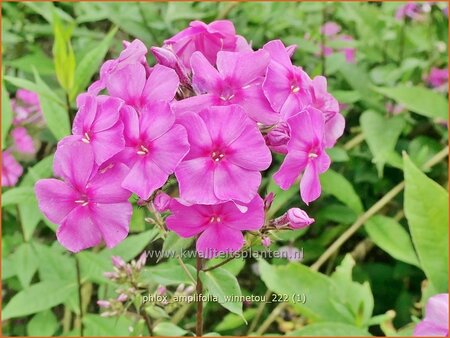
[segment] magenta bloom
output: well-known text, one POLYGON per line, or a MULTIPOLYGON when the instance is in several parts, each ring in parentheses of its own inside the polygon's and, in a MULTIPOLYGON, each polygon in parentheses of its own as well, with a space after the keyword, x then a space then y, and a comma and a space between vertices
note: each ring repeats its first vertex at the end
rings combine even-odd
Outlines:
POLYGON ((11 135, 13 139, 14 143, 14 147, 18 152, 26 154, 34 154, 36 151, 35 146, 34 146, 32 137, 28 134, 27 130, 23 127, 16 127, 11 131, 11 135))
POLYGON ((120 54, 119 58, 106 61, 101 67, 100 72, 99 80, 96 81, 87 89, 90 94, 96 95, 102 90, 106 88, 107 82, 109 77, 114 71, 119 70, 124 67, 130 64, 141 64, 144 68, 148 75, 150 69, 147 63, 146 59, 147 49, 143 42, 137 39, 136 39, 131 42, 123 41, 124 49, 120 54))
POLYGON ((60 141, 61 144, 77 142, 82 142, 91 146, 93 151, 96 163, 99 165, 103 163, 119 152, 124 149, 123 124, 120 119, 120 110, 123 105, 123 101, 116 98, 102 95, 96 97, 89 94, 82 94, 77 99, 77 104, 79 108, 74 120, 72 131, 73 135, 66 137, 60 141))
POLYGON ((275 111, 281 113, 283 120, 299 112, 305 107, 311 103, 311 99, 310 89, 312 85, 311 80, 307 74, 299 67, 293 66, 288 52, 283 43, 279 40, 275 40, 265 44, 264 49, 270 53, 271 61, 268 67, 266 77, 263 84, 264 93, 275 111))
POLYGON ((2 151, 2 186, 12 187, 16 185, 20 176, 22 175, 23 171, 22 167, 15 159, 9 151, 2 151))
POLYGON ((99 171, 94 159, 94 154, 91 147, 83 143, 71 143, 73 144, 60 145, 56 151, 54 163, 54 172, 56 176, 62 177, 64 181, 53 179, 43 179, 38 181, 35 186, 35 191, 40 209, 49 220, 58 225, 57 236, 59 242, 70 251, 75 252, 97 245, 103 240, 109 248, 114 247, 126 237, 132 212, 132 207, 128 200, 131 193, 119 186, 128 170, 123 164, 116 164, 99 171))
POLYGON ((424 336, 428 337, 433 336, 442 336, 440 337, 448 336, 449 332, 449 296, 446 292, 445 294, 440 294, 430 297, 427 303, 426 307, 426 311, 425 318, 419 323, 415 327, 413 335, 416 336, 424 336))
POLYGON ((138 111, 153 102, 160 101, 169 101, 173 100, 179 84, 179 80, 177 75, 173 69, 160 65, 155 66, 148 77, 144 66, 139 63, 132 63, 124 66, 110 74, 106 82, 108 92, 110 95, 124 100, 127 104, 132 106, 138 111))
POLYGON ((191 148, 189 153, 176 169, 175 174, 178 180, 181 198, 192 203, 205 204, 214 204, 224 201, 234 200, 246 203, 250 202, 256 195, 261 182, 261 176, 260 171, 267 169, 271 162, 271 155, 257 126, 252 120, 247 117, 242 107, 235 105, 223 107, 213 107, 197 114, 193 113, 183 115, 180 121, 186 128, 191 148))
POLYGON ((340 25, 334 22, 326 22, 321 28, 321 33, 327 36, 333 36, 339 33, 341 29, 340 25))
POLYGON ((38 95, 34 92, 23 89, 18 89, 16 93, 15 99, 11 99, 11 106, 12 110, 15 114, 13 122, 16 126, 17 125, 24 122, 31 122, 37 119, 42 119, 42 115, 38 95))
POLYGON ((197 51, 201 52, 212 65, 215 65, 218 51, 236 51, 239 44, 233 23, 228 20, 218 20, 208 24, 198 21, 192 21, 187 28, 178 33, 170 39, 164 41, 164 47, 171 49, 181 60, 183 65, 189 69, 191 56, 197 51))
POLYGON ((287 190, 303 172, 300 183, 300 191, 302 199, 306 204, 318 198, 321 193, 321 188, 319 178, 319 174, 324 172, 330 167, 330 159, 325 150, 325 142, 324 138, 325 126, 325 122, 323 114, 315 108, 309 107, 288 120, 288 124, 290 128, 291 137, 287 145, 288 152, 279 170, 275 173, 273 177, 275 181, 282 189, 287 190))
POLYGON ((262 90, 261 86, 269 61, 269 54, 262 50, 255 52, 219 52, 217 58, 217 69, 210 64, 203 54, 199 52, 194 53, 191 59, 191 63, 193 75, 193 86, 198 95, 174 103, 175 112, 179 115, 188 111, 198 112, 206 107, 213 106, 225 106, 234 104, 238 104, 244 108, 247 113, 253 120, 267 124, 271 124, 277 121, 278 116, 270 106, 262 90))
POLYGON ((409 2, 409 3, 402 5, 398 8, 396 12, 395 17, 397 20, 402 20, 406 17, 411 18, 409 19, 414 19, 418 17, 420 10, 420 5, 415 3, 409 2))
POLYGON ((183 201, 174 199, 170 205, 170 210, 173 214, 166 219, 168 229, 172 230, 182 237, 191 237, 200 234, 196 244, 196 248, 201 257, 210 258, 220 255, 230 254, 241 249, 244 243, 244 237, 241 231, 250 230, 259 230, 262 226, 264 222, 264 214, 263 201, 258 194, 246 205, 246 212, 242 212, 238 206, 232 202, 227 202, 214 205, 201 205, 197 204, 191 205, 183 201))
POLYGON ((427 79, 428 84, 433 87, 439 87, 447 83, 448 81, 448 68, 442 69, 438 69, 440 68, 433 67, 430 72, 427 79))
POLYGON ((164 184, 183 158, 189 152, 189 145, 185 128, 179 124, 175 124, 175 116, 167 102, 158 102, 144 108, 139 115, 131 106, 125 106, 122 110, 122 118, 124 125, 125 149, 117 155, 118 159, 122 161, 131 169, 122 183, 123 187, 135 193, 140 197, 147 200, 153 192, 164 184))

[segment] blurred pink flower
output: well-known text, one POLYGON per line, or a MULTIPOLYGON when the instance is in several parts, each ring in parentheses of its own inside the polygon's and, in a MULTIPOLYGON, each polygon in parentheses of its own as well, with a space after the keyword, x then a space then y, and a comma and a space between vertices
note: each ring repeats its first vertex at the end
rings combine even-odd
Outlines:
POLYGON ((214 107, 204 110, 198 114, 184 114, 179 120, 186 128, 190 145, 190 152, 174 171, 179 183, 180 196, 185 200, 193 203, 208 204, 215 204, 224 201, 233 200, 248 203, 254 198, 261 183, 261 176, 260 172, 268 168, 271 162, 271 154, 255 122, 248 118, 243 108, 237 105, 221 107, 214 107))
POLYGON ((258 194, 247 204, 245 204, 246 212, 242 212, 234 202, 228 202, 211 205, 189 204, 180 200, 174 199, 171 203, 170 208, 172 215, 168 217, 166 221, 168 229, 173 231, 182 237, 190 237, 200 234, 196 244, 197 251, 201 257, 210 258, 220 255, 228 254, 240 250, 244 243, 244 237, 241 231, 250 230, 256 231, 260 229, 264 222, 264 214, 263 201, 258 194))
POLYGON ((11 131, 11 135, 13 139, 14 145, 14 149, 19 152, 21 153, 28 154, 34 154, 36 151, 35 146, 34 146, 32 137, 28 134, 27 129, 23 127, 16 127, 11 131))
POLYGON ((321 28, 321 33, 327 36, 331 36, 335 35, 339 33, 341 29, 340 25, 334 22, 326 22, 321 28))
POLYGON ((120 185, 128 170, 122 163, 99 170, 95 163, 92 148, 83 143, 74 143, 65 145, 60 145, 55 153, 54 170, 55 175, 63 178, 63 181, 56 179, 41 179, 34 185, 39 208, 50 221, 58 225, 57 234, 58 241, 70 251, 75 252, 98 245, 103 240, 108 248, 114 247, 126 237, 132 212, 132 207, 128 200, 131 193, 124 189, 120 185))
POLYGON ((416 325, 413 335, 416 336, 423 336, 427 337, 434 336, 448 336, 449 332, 449 296, 447 293, 443 293, 430 297, 427 303, 426 308, 425 318, 421 322, 416 325))
POLYGON ((319 174, 324 172, 330 167, 330 159, 325 150, 324 136, 325 128, 325 122, 323 114, 315 108, 309 107, 288 120, 291 136, 287 146, 288 152, 279 170, 275 173, 273 177, 276 183, 284 190, 289 189, 303 171, 300 183, 300 191, 302 200, 307 204, 319 197, 321 193, 321 188, 319 178, 319 174))
POLYGON ((18 89, 16 93, 15 99, 11 99, 11 108, 15 115, 14 116, 13 123, 16 125, 27 121, 36 123, 38 119, 42 119, 42 114, 39 99, 37 94, 31 91, 23 89, 18 89))
POLYGON ((427 81, 429 85, 436 88, 436 87, 440 87, 445 84, 448 83, 448 68, 444 68, 442 69, 434 67, 433 67, 430 72, 427 78, 427 81))
POLYGON ((420 10, 420 5, 416 3, 413 3, 409 2, 399 7, 396 12, 395 17, 398 20, 402 20, 406 17, 413 19, 417 18, 418 15, 420 10))
POLYGON ((20 176, 22 175, 23 171, 22 167, 15 159, 9 151, 2 151, 2 186, 11 187, 16 185, 20 176))

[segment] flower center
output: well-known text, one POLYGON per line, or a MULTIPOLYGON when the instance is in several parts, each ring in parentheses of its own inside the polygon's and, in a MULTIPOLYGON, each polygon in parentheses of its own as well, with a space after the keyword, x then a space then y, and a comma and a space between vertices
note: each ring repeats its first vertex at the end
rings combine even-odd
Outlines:
POLYGON ((308 158, 313 159, 318 157, 318 154, 314 153, 316 152, 311 152, 308 154, 308 158))
POLYGON ((223 90, 220 96, 220 99, 223 101, 228 101, 232 100, 235 96, 233 89, 229 88, 227 88, 223 90))
POLYGON ((148 154, 149 152, 149 151, 144 145, 140 145, 138 148, 136 153, 141 156, 144 156, 148 154))
POLYGON ((88 133, 89 132, 85 132, 83 137, 82 140, 81 138, 82 142, 86 143, 90 143, 91 139, 88 133))
POLYGON ((221 221, 221 217, 219 216, 212 216, 210 219, 210 223, 214 223, 215 222, 220 223, 221 221))
POLYGON ((82 196, 79 200, 75 200, 75 203, 80 204, 82 207, 83 205, 83 207, 88 205, 88 201, 87 196, 82 196))
POLYGON ((300 87, 297 85, 293 84, 292 86, 291 84, 291 89, 292 93, 298 93, 300 91, 300 87))
POLYGON ((211 157, 214 162, 218 162, 222 160, 224 158, 224 154, 220 151, 214 151, 211 153, 211 157))

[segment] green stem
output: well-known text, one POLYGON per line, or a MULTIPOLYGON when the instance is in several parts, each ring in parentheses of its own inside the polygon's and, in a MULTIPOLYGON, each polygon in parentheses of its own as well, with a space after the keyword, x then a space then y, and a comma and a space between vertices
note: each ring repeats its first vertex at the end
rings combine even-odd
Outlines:
POLYGON ((82 291, 81 275, 81 271, 78 256, 75 255, 76 270, 77 280, 78 291, 79 305, 79 318, 80 332, 80 336, 84 336, 83 312, 82 291))
POLYGON ((202 282, 200 278, 200 273, 202 269, 202 258, 198 255, 197 254, 196 261, 197 279, 196 288, 196 292, 198 296, 197 304, 196 323, 196 336, 202 336, 203 334, 203 301, 200 299, 203 291, 203 287, 202 282))

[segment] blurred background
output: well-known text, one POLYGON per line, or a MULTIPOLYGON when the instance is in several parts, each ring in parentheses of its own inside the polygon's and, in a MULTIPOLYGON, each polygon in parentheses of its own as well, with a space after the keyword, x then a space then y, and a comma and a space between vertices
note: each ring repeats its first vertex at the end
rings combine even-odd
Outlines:
MULTIPOLYGON (((347 122, 345 134, 330 152, 333 169, 322 176, 323 196, 306 209, 317 222, 307 230, 278 235, 272 239, 272 248, 303 252, 303 265, 310 266, 372 206, 403 180, 402 152, 407 152, 414 166, 424 169, 426 175, 447 189, 448 167, 444 157, 431 166, 424 165, 445 149, 448 142, 448 8, 446 2, 401 3, 277 2, 157 2, 100 2, 63 3, 35 2, 2 3, 2 273, 3 335, 78 335, 82 321, 85 335, 148 335, 143 320, 132 308, 120 308, 126 315, 105 315, 96 301, 115 297, 118 285, 102 274, 112 270, 111 255, 117 255, 128 261, 137 257, 144 249, 165 248, 189 248, 193 242, 174 239, 163 244, 146 218, 149 212, 135 206, 129 239, 113 250, 97 248, 74 255, 69 254, 56 242, 54 225, 45 220, 37 207, 32 188, 37 179, 52 176, 52 156, 58 139, 70 133, 70 118, 76 110, 75 99, 96 78, 102 61, 119 56, 123 40, 141 39, 148 47, 160 45, 194 20, 210 21, 228 18, 256 50, 273 38, 298 46, 292 62, 304 68, 310 76, 325 75, 328 80, 328 89, 337 99, 347 122), (83 300, 80 312, 79 293, 83 300)), ((411 335, 414 320, 421 317, 427 288, 423 266, 417 260, 403 206, 403 193, 394 196, 320 267, 320 274, 326 281, 338 265, 348 273, 346 284, 341 284, 335 305, 324 303, 318 308, 309 309, 307 304, 326 291, 317 287, 304 288, 302 270, 289 269, 288 259, 274 258, 264 272, 254 259, 236 260, 226 268, 238 281, 243 294, 263 295, 272 290, 279 293, 306 292, 306 309, 295 306, 281 307, 261 333, 303 335, 350 334, 347 328, 323 327, 305 331, 309 323, 328 321, 335 313, 327 308, 335 306, 341 314, 348 312, 357 335, 411 335), (276 281, 284 278, 291 283, 290 291, 276 281), (341 295, 352 289, 354 294, 341 295), (269 271, 275 278, 263 275, 269 271)), ((243 303, 243 318, 216 304, 207 304, 204 331, 225 335, 244 335, 257 329, 278 305, 243 303)), ((152 258, 141 274, 151 287, 164 287, 169 294, 188 292, 188 282, 174 260, 163 260, 157 266, 152 258)), ((195 322, 194 309, 180 305, 148 310, 155 323, 165 323, 153 333, 188 336, 195 322)), ((270 212, 275 216, 294 206, 302 205, 296 189, 281 193, 272 180, 265 180, 262 192, 274 191, 279 195, 270 212)), ((425 195, 416 197, 434 199, 433 192, 421 190, 425 195)), ((445 236, 445 230, 430 228, 439 236, 445 236)), ((149 63, 154 64, 154 58, 148 54, 149 63)), ((431 228, 435 219, 428 218, 431 228)))

